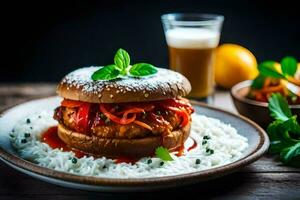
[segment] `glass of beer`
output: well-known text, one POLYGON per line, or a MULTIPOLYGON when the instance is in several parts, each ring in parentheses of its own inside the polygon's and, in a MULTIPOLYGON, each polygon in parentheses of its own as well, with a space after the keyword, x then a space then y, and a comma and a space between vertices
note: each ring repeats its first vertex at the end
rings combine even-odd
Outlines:
POLYGON ((208 102, 214 91, 215 84, 214 83, 214 70, 215 50, 219 43, 221 29, 224 17, 220 15, 208 14, 195 14, 174 13, 170 14, 166 14, 161 17, 169 52, 169 64, 170 68, 182 74, 188 78, 192 86, 192 90, 188 97, 208 102))

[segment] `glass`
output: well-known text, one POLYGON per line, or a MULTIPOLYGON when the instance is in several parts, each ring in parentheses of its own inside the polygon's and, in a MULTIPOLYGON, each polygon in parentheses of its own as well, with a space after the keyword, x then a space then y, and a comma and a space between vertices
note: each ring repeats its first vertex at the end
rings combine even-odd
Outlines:
POLYGON ((171 69, 182 74, 188 78, 192 86, 192 90, 188 97, 195 99, 207 101, 209 97, 213 94, 215 85, 214 80, 214 70, 215 50, 219 43, 221 29, 224 19, 224 17, 220 15, 208 14, 194 14, 172 13, 170 14, 166 14, 161 17, 167 43, 169 52, 169 65, 171 69))

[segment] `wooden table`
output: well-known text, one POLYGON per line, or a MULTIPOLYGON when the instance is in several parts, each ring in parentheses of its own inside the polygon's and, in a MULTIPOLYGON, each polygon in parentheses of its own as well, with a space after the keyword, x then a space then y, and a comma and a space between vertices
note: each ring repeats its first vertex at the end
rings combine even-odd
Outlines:
MULTIPOLYGON (((57 200, 62 199, 97 199, 101 200, 108 199, 155 199, 163 196, 169 199, 190 198, 205 199, 210 198, 221 199, 300 199, 300 169, 282 166, 280 162, 276 161, 273 157, 266 155, 258 161, 231 175, 207 182, 187 186, 179 188, 146 193, 97 193, 65 188, 46 183, 23 174, 10 168, 0 161, 0 199, 26 199, 30 198, 43 199, 53 199, 57 200)), ((32 99, 54 95, 55 93, 55 84, 39 83, 41 84, 0 84, 0 110, 12 105, 32 99)), ((229 94, 225 91, 216 91, 214 104, 225 109, 236 112, 231 101, 229 94)))

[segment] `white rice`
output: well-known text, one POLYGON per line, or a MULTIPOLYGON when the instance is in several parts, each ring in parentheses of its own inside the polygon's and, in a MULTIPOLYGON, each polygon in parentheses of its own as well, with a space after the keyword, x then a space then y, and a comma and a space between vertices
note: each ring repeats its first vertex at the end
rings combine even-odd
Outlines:
MULTIPOLYGON (((163 161, 158 158, 141 158, 136 164, 122 163, 117 164, 111 159, 103 158, 86 157, 78 158, 75 164, 71 161, 76 155, 72 152, 64 152, 58 149, 53 149, 40 140, 40 134, 48 128, 58 123, 52 118, 53 112, 43 112, 28 116, 30 123, 25 119, 17 123, 10 135, 12 144, 22 158, 29 160, 41 166, 57 170, 76 174, 80 175, 115 178, 133 178, 156 177, 183 174, 212 168, 224 165, 238 160, 243 154, 248 145, 246 138, 238 134, 236 129, 229 125, 223 123, 219 120, 201 115, 193 114, 192 118, 193 120, 192 125, 191 136, 198 144, 196 148, 190 151, 185 151, 183 156, 178 157, 172 152, 173 161, 163 161), (204 136, 210 136, 206 144, 202 144, 204 136), (207 149, 213 149, 213 154, 207 153, 207 149), (25 133, 29 133, 30 137, 25 137, 25 133), (151 159, 152 163, 148 164, 148 159, 151 159), (24 138, 27 141, 24 143, 24 138)), ((187 140, 186 145, 191 142, 187 140)))

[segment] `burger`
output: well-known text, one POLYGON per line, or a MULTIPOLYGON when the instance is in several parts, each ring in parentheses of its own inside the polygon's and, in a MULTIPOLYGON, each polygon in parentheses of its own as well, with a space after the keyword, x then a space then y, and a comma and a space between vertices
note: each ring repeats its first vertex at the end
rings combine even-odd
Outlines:
POLYGON ((188 80, 182 75, 176 72, 169 70, 160 68, 156 68, 154 74, 139 77, 135 76, 124 76, 109 80, 94 80, 92 75, 103 68, 99 67, 86 67, 74 71, 65 76, 59 84, 57 88, 57 94, 63 98, 60 106, 55 109, 54 117, 58 122, 58 136, 70 148, 82 151, 88 154, 113 158, 122 156, 131 157, 139 157, 150 156, 154 154, 156 148, 161 146, 171 151, 176 151, 183 146, 190 133, 191 123, 191 116, 193 109, 188 100, 182 97, 190 92, 191 86, 188 80))

